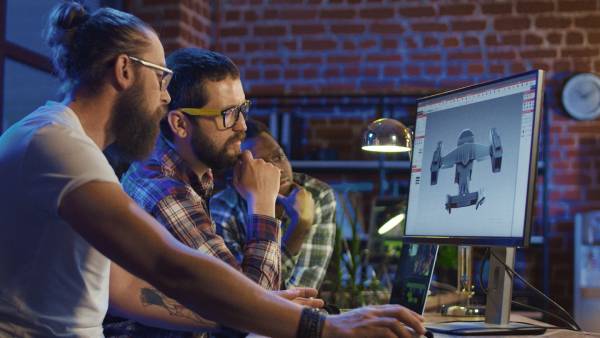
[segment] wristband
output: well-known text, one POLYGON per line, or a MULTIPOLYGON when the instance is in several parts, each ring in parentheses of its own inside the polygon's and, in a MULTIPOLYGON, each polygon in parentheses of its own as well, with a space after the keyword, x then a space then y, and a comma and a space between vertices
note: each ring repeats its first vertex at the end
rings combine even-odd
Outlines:
POLYGON ((322 334, 323 329, 325 320, 325 316, 321 314, 318 310, 306 307, 302 311, 299 325, 298 330, 296 336, 298 338, 320 338, 322 334))

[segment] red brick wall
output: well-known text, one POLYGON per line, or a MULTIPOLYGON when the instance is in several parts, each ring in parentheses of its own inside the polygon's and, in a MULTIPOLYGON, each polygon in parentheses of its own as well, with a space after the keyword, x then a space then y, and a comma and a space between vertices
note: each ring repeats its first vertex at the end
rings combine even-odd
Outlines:
MULTIPOLYGON (((169 7, 156 0, 131 0, 145 5, 136 12, 158 26, 179 27, 163 34, 168 50, 187 43, 207 45, 232 57, 241 68, 243 81, 250 94, 349 93, 407 93, 436 91, 504 76, 536 68, 547 70, 546 112, 549 116, 549 156, 546 160, 549 177, 549 202, 551 229, 551 296, 567 307, 571 308, 573 281, 573 217, 576 212, 600 209, 600 132, 600 121, 580 122, 566 116, 560 106, 560 89, 565 79, 576 72, 592 71, 600 72, 600 4, 597 0, 483 1, 429 1, 337 0, 244 0, 216 1, 217 6, 211 9, 215 19, 211 22, 207 13, 203 14, 204 22, 210 22, 213 31, 208 39, 206 26, 201 27, 199 38, 185 38, 181 28, 170 19, 164 20, 167 11, 153 9, 169 7)), ((336 129, 340 122, 329 119, 329 124, 320 124, 319 135, 327 134, 326 128, 336 129)), ((199 1, 201 8, 205 9, 209 1, 199 1)))
POLYGON ((211 11, 210 0, 175 0, 171 1, 159 0, 124 0, 124 6, 126 10, 136 15, 148 23, 158 32, 166 52, 174 50, 178 48, 190 46, 209 47, 211 31, 211 11))
POLYGON ((234 58, 243 69, 245 82, 252 93, 345 92, 403 92, 454 87, 458 84, 470 83, 535 68, 541 68, 555 72, 568 71, 588 71, 600 67, 598 52, 600 17, 596 1, 525 1, 513 2, 482 1, 459 4, 455 1, 410 2, 374 1, 350 1, 314 1, 312 6, 303 1, 241 1, 224 2, 220 7, 219 20, 219 36, 211 41, 214 47, 234 58))

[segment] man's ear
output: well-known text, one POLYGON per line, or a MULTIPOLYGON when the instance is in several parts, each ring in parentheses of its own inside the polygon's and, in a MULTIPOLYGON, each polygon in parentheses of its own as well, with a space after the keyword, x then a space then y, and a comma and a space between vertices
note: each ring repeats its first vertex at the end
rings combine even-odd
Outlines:
POLYGON ((130 58, 124 54, 120 54, 117 58, 114 64, 113 69, 113 73, 117 89, 122 90, 126 89, 132 86, 134 82, 135 75, 133 69, 134 65, 130 58))
POLYGON ((191 122, 184 113, 177 110, 173 110, 167 113, 167 121, 174 135, 179 138, 186 138, 190 135, 191 131, 191 122))

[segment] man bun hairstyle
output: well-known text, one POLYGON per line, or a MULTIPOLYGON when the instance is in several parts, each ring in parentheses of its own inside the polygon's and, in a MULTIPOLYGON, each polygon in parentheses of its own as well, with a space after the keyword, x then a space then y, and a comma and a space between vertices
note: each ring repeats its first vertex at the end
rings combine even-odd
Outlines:
POLYGON ((138 55, 151 44, 146 33, 154 31, 151 27, 135 16, 112 8, 101 8, 90 14, 84 5, 78 1, 70 0, 61 3, 54 8, 50 15, 44 34, 45 41, 51 49, 51 57, 56 73, 62 82, 61 94, 68 94, 82 87, 93 91, 100 85, 111 64, 119 54, 138 55))
MULTIPOLYGON (((173 110, 181 108, 200 108, 205 106, 209 99, 205 91, 204 86, 207 81, 221 81, 229 77, 236 79, 240 77, 239 70, 232 60, 220 53, 198 48, 184 48, 175 51, 167 57, 167 67, 171 69, 174 73, 168 88, 171 99, 169 106, 169 110, 173 110)), ((161 121, 160 125, 162 134, 169 140, 173 140, 173 135, 167 120, 165 116, 161 121)))

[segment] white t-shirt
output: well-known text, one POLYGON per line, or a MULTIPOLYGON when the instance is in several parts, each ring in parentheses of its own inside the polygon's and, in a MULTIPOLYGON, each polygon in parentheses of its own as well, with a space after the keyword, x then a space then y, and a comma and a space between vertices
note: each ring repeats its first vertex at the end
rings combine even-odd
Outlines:
POLYGON ((58 207, 65 195, 82 185, 91 181, 101 181, 118 183, 118 179, 100 149, 85 133, 76 114, 64 104, 48 102, 7 130, 0 138, 0 336, 33 337, 102 337, 102 321, 108 308, 109 260, 95 249, 58 216, 58 207))

